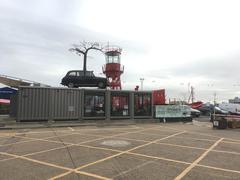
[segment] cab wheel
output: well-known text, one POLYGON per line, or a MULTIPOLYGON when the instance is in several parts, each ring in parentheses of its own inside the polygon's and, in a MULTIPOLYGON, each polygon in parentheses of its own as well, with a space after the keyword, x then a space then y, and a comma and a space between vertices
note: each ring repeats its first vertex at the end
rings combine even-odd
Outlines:
POLYGON ((74 84, 73 83, 69 83, 68 86, 68 88, 74 88, 74 84))

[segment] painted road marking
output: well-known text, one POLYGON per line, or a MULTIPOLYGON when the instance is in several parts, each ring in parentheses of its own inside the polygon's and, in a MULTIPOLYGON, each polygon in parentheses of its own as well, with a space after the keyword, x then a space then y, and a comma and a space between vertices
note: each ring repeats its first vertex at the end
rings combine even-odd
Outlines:
MULTIPOLYGON (((111 159, 115 157, 117 157, 123 154, 125 154, 129 152, 145 146, 152 144, 155 142, 160 141, 158 140, 163 140, 169 138, 185 133, 187 131, 182 131, 184 132, 179 132, 166 137, 162 138, 152 141, 149 142, 144 144, 130 149, 119 153, 108 157, 104 158, 88 164, 81 166, 75 169, 75 170, 79 170, 87 167, 90 166, 94 165, 98 163, 103 162, 107 160, 111 159)), ((56 176, 50 179, 52 180, 56 179, 60 177, 63 177, 61 173, 60 175, 56 176)), ((72 172, 71 169, 68 173, 64 173, 64 176, 71 173, 72 172)))
MULTIPOLYGON (((175 162, 187 164, 192 164, 190 163, 183 162, 181 161, 177 161, 169 159, 165 159, 160 157, 149 156, 141 154, 129 152, 125 154, 127 154, 141 156, 150 158, 163 160, 175 162)), ((196 164, 196 166, 203 167, 211 169, 215 169, 216 170, 229 172, 238 173, 240 174, 240 171, 233 170, 220 168, 209 166, 202 165, 200 164, 196 164)), ((226 153, 233 153, 240 154, 236 152, 223 151, 213 150, 211 151, 226 153)), ((236 144, 238 144, 239 140, 232 139, 228 138, 224 139, 224 140, 228 139, 232 140, 237 141, 236 144)), ((103 136, 106 138, 111 138, 112 136, 103 136)), ((17 158, 16 156, 8 159, 13 159, 17 158)), ((71 133, 73 134, 72 135, 76 134, 83 134, 81 133, 71 133)), ((104 150, 109 150, 108 148, 104 148, 104 150)), ((72 134, 66 134, 65 136, 71 135, 72 134)), ((147 129, 143 129, 140 131, 144 131, 147 129)), ((44 152, 49 151, 51 150, 45 150, 44 152)), ((120 136, 117 134, 113 136, 120 136)), ((214 140, 210 140, 208 141, 212 141, 216 142, 214 140)), ((69 171, 65 173, 69 174, 69 171)), ((135 132, 129 132, 132 133, 137 133, 135 132)), ((137 140, 140 141, 145 141, 143 140, 137 140)), ((40 152, 36 152, 37 155, 37 153, 42 153, 40 152)), ((42 140, 40 139, 35 139, 38 140, 42 140)), ((136 140, 134 139, 129 139, 132 140, 136 140)), ((95 136, 99 136, 101 135, 97 135, 95 136)), ((160 144, 162 143, 158 143, 156 144, 160 144)), ((76 145, 78 144, 74 144, 72 145, 76 145)), ((92 146, 88 146, 89 148, 92 146)), ((31 154, 35 154, 35 153, 31 153, 31 154)), ((96 141, 96 138, 95 140, 92 141, 96 141)), ((233 142, 234 144, 236 143, 234 142, 233 142)), ((76 172, 75 169, 74 172, 76 172)), ((202 133, 197 133, 200 134, 202 133)), ((179 137, 174 137, 177 138, 179 137)), ((204 140, 206 139, 201 139, 204 140)), ((147 140, 146 143, 148 142, 147 140)), ((226 141, 221 141, 224 142, 226 141)), ((22 142, 17 142, 20 143, 22 142)), ((129 134, 128 132, 127 134, 129 134)), ((206 135, 205 133, 204 135, 206 135)), ((210 136, 212 136, 211 134, 210 136)), ((56 137, 55 135, 54 137, 56 137)), ((29 142, 28 140, 27 142, 29 142)), ((228 143, 227 141, 226 143, 228 143)), ((229 143, 231 143, 230 141, 229 143)), ((71 144, 70 146, 72 146, 71 144)), ((83 146, 85 146, 84 144, 83 146)), ((60 146, 59 148, 61 148, 60 146)), ((64 148, 63 146, 62 148, 64 148)), ((95 148, 94 146, 93 148, 95 148)), ((54 149, 56 149, 55 147, 54 149)), ((41 152, 43 153, 43 151, 41 152)), ((24 156, 26 156, 25 154, 24 156)), ((29 159, 31 159, 30 157, 29 159)), ((79 174, 81 174, 80 172, 79 174)))
POLYGON ((176 160, 172 159, 169 159, 167 158, 154 156, 142 154, 138 153, 128 152, 126 154, 134 155, 148 158, 162 160, 172 162, 179 163, 183 164, 190 165, 191 163, 183 161, 176 160))
MULTIPOLYGON (((197 140, 204 141, 215 142, 215 140, 211 140, 207 139, 197 138, 183 137, 176 137, 174 138, 182 139, 186 139, 197 140)), ((138 134, 149 135, 158 135, 160 134, 152 133, 151 133, 142 132, 138 134)))
MULTIPOLYGON (((22 157, 33 155, 34 155, 51 151, 61 149, 70 147, 75 145, 78 146, 82 144, 96 141, 101 140, 108 138, 115 137, 115 136, 128 134, 135 133, 133 132, 125 132, 118 134, 114 135, 106 136, 91 140, 84 141, 77 144, 69 143, 65 143, 64 146, 59 147, 46 150, 36 152, 23 155, 22 157), (65 145, 65 144, 69 144, 67 145, 65 145)), ((53 141, 45 139, 35 138, 25 137, 26 139, 30 139, 29 141, 25 141, 19 142, 8 144, 9 145, 18 144, 26 142, 33 142, 38 140, 41 141, 51 142, 58 143, 62 144, 62 142, 57 141, 53 141)), ((10 159, 15 159, 18 157, 13 157, 15 158, 11 158, 0 160, 0 162, 3 161, 12 160, 10 159)), ((58 137, 66 136, 70 135, 74 135, 76 133, 71 133, 73 134, 59 135, 58 137)), ((146 129, 141 129, 134 132, 140 132, 146 129)), ((53 137, 49 137, 49 138, 53 138, 58 136, 54 136, 53 137)), ((155 129, 153 128, 147 128, 150 129, 155 129)), ((6 146, 8 145, 4 145, 2 146, 6 146)))
POLYGON ((197 164, 198 167, 202 167, 216 170, 228 172, 236 173, 240 174, 240 171, 227 169, 221 168, 210 166, 205 165, 197 164))
POLYGON ((206 150, 208 151, 206 151, 197 159, 189 166, 180 174, 174 179, 176 180, 180 180, 192 169, 205 157, 206 157, 208 153, 218 145, 224 138, 222 138, 220 139, 213 144, 209 149, 206 150))
POLYGON ((21 159, 37 163, 44 165, 45 165, 61 169, 71 171, 69 170, 73 170, 71 168, 67 168, 67 167, 60 166, 53 164, 41 161, 40 161, 26 157, 18 155, 8 153, 4 152, 0 152, 0 154, 6 155, 21 159))
POLYGON ((109 178, 94 174, 81 171, 75 171, 75 173, 77 173, 88 176, 93 177, 98 179, 107 180, 112 180, 109 178))
POLYGON ((0 153, 1 154, 6 155, 21 159, 26 160, 32 162, 33 162, 44 165, 56 168, 65 170, 70 171, 71 171, 81 174, 92 177, 104 180, 109 180, 109 178, 108 178, 94 174, 89 173, 81 171, 76 171, 73 169, 61 166, 54 164, 41 161, 40 161, 33 159, 25 157, 12 154, 1 152, 0 153))

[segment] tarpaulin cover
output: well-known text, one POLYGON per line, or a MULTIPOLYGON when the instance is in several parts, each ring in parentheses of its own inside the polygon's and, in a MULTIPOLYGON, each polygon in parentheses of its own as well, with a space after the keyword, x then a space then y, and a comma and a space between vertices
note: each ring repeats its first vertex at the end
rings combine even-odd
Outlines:
POLYGON ((17 90, 13 89, 14 88, 5 87, 4 88, 0 88, 0 99, 10 99, 10 96, 14 94, 16 94, 17 90))

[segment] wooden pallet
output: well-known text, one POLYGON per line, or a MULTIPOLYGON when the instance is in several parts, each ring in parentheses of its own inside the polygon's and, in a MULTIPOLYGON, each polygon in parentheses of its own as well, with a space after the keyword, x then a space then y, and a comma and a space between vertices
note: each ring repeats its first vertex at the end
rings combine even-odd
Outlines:
POLYGON ((236 128, 240 128, 240 120, 232 119, 230 120, 228 120, 228 127, 231 128, 235 129, 236 128))

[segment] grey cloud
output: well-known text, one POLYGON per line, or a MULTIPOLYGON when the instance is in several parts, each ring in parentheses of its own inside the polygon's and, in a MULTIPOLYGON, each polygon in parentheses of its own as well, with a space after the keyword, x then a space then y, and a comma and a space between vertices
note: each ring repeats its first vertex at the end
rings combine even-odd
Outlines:
MULTIPOLYGON (((23 78, 37 81, 55 86, 58 86, 62 76, 66 73, 67 70, 74 69, 82 69, 82 58, 73 53, 69 52, 68 50, 73 43, 77 43, 84 40, 89 41, 94 41, 105 42, 109 41, 118 42, 118 39, 104 34, 98 33, 70 24, 62 23, 41 17, 32 17, 28 14, 18 9, 0 8, 0 11, 5 13, 0 13, 0 19, 1 23, 0 30, 0 54, 1 70, 0 74, 4 74, 23 78)), ((89 55, 88 67, 95 71, 97 74, 101 73, 101 66, 105 63, 103 54, 92 51, 89 55)), ((135 52, 142 48, 141 46, 134 45, 134 42, 129 42, 121 40, 119 46, 124 45, 123 48, 127 48, 131 52, 135 52)))
MULTIPOLYGON (((157 70, 152 70, 151 72, 147 72, 148 78, 156 78, 160 81, 169 79, 169 83, 170 81, 176 78, 185 79, 184 83, 179 82, 179 88, 181 84, 187 87, 188 81, 189 78, 194 79, 202 78, 205 81, 201 82, 191 82, 196 84, 196 98, 206 101, 213 101, 213 95, 216 91, 218 100, 223 100, 227 101, 226 97, 232 97, 240 95, 239 91, 240 87, 239 69, 240 65, 240 54, 236 54, 231 56, 218 58, 207 59, 200 61, 193 61, 187 64, 180 66, 172 68, 161 68, 161 67, 157 70)), ((167 89, 167 94, 172 97, 176 96, 176 95, 180 97, 180 89, 177 88, 178 84, 175 84, 173 88, 166 87, 167 89)))
POLYGON ((239 74, 240 60, 240 54, 236 54, 235 56, 224 57, 211 59, 204 59, 200 61, 193 61, 188 63, 181 66, 170 68, 164 68, 160 67, 158 70, 154 70, 147 72, 147 76, 148 75, 154 78, 165 79, 172 79, 177 77, 182 78, 188 79, 189 77, 194 78, 198 78, 200 77, 210 81, 209 82, 208 86, 210 86, 214 82, 218 84, 229 82, 232 84, 233 82, 237 84, 240 84, 240 79, 238 75, 236 74, 239 74))
POLYGON ((200 61, 193 61, 193 62, 177 68, 173 69, 171 69, 171 75, 174 76, 183 76, 198 77, 202 77, 212 79, 222 80, 231 79, 239 80, 239 77, 235 75, 238 74, 240 65, 240 54, 238 55, 213 59, 209 59, 200 61))
POLYGON ((155 70, 157 69, 146 72, 146 75, 152 78, 163 79, 170 79, 171 77, 171 70, 169 69, 159 68, 161 69, 155 70))
MULTIPOLYGON (((81 17, 76 16, 77 11, 81 11, 81 5, 82 1, 75 0, 71 1, 65 0, 60 1, 58 0, 44 0, 40 1, 24 0, 19 1, 15 0, 2 0, 0 7, 0 61, 1 65, 0 74, 4 74, 37 81, 55 86, 58 86, 62 76, 70 69, 82 69, 82 58, 68 51, 72 44, 83 40, 90 41, 98 41, 104 43, 109 42, 123 47, 123 57, 122 62, 125 66, 125 71, 122 78, 126 83, 129 89, 133 89, 135 86, 140 84, 139 78, 143 76, 142 72, 138 72, 137 69, 129 69, 131 68, 127 61, 136 62, 137 66, 143 66, 149 61, 139 61, 133 57, 148 54, 148 44, 113 37, 107 34, 91 31, 82 27, 76 26, 76 20, 81 21, 81 17)), ((209 83, 214 85, 213 87, 206 85, 198 95, 202 98, 206 97, 211 99, 214 89, 221 92, 221 96, 230 97, 234 94, 239 94, 239 87, 231 87, 228 85, 236 84, 240 84, 239 74, 240 60, 240 53, 233 56, 209 59, 205 59, 197 61, 195 59, 191 62, 185 65, 167 69, 162 67, 161 68, 144 73, 145 82, 151 82, 154 78, 162 80, 171 80, 177 77, 188 79, 188 77, 201 77, 210 81, 209 83)), ((101 73, 101 68, 104 63, 104 57, 101 53, 92 51, 89 55, 88 67, 95 71, 97 74, 101 73)), ((168 90, 169 95, 179 94, 179 90, 174 87, 168 90)))

